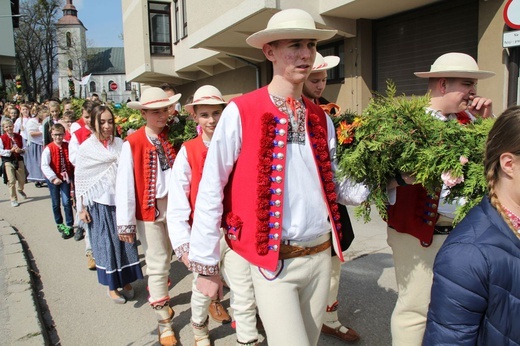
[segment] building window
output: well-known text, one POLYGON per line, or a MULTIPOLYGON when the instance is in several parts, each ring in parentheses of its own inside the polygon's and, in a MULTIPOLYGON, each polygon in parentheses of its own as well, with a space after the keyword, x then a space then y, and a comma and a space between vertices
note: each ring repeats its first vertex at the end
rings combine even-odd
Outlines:
POLYGON ((149 16, 150 44, 151 55, 172 55, 171 40, 171 23, 170 4, 168 3, 148 2, 149 16))
POLYGON ((66 34, 66 46, 68 47, 72 47, 72 41, 71 34, 72 33, 68 32, 66 34))
POLYGON ((187 28, 186 0, 173 0, 174 4, 175 32, 175 45, 181 40, 188 36, 187 28))
POLYGON ((186 0, 181 0, 182 4, 182 15, 183 13, 182 20, 183 27, 182 34, 182 38, 183 38, 187 37, 188 33, 187 24, 187 17, 186 4, 186 0))
POLYGON ((93 81, 92 80, 89 84, 90 92, 96 92, 96 83, 93 81))
POLYGON ((340 63, 334 68, 327 71, 328 76, 327 81, 328 84, 340 83, 344 83, 345 73, 345 63, 344 61, 345 57, 344 48, 344 41, 340 41, 334 43, 318 47, 317 51, 324 56, 332 55, 340 57, 340 63))
POLYGON ((125 81, 125 91, 131 91, 131 82, 129 82, 125 81))
POLYGON ((69 59, 68 62, 68 69, 71 71, 73 71, 73 63, 71 59, 69 59))

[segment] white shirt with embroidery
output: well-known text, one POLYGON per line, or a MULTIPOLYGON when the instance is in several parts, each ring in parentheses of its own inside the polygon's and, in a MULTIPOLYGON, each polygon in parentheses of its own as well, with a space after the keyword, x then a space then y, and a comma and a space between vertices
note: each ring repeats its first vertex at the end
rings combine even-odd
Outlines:
MULTIPOLYGON (((203 175, 199 187, 194 217, 194 221, 191 233, 189 258, 191 262, 209 266, 215 266, 220 260, 219 245, 221 220, 223 209, 222 203, 223 197, 223 190, 233 169, 234 165, 240 154, 242 142, 242 129, 240 115, 237 105, 231 102, 224 110, 215 132, 206 158, 203 175)), ((331 227, 328 218, 326 203, 323 198, 318 172, 308 136, 304 145, 288 142, 287 147, 285 166, 284 192, 284 204, 282 239, 303 241, 313 239, 330 231, 331 227)), ((365 186, 347 183, 337 185, 338 201, 344 204, 358 204, 364 201, 369 193, 365 186)), ((335 157, 336 140, 334 127, 331 119, 327 115, 327 130, 329 149, 331 157, 335 157)))
MULTIPOLYGON (((118 226, 136 226, 136 205, 134 169, 134 161, 129 141, 124 141, 122 148, 117 172, 116 189, 116 217, 118 226)), ((171 171, 171 168, 163 171, 158 163, 156 178, 156 200, 167 196, 171 171)), ((157 161, 159 164, 159 159, 157 156, 157 161)))

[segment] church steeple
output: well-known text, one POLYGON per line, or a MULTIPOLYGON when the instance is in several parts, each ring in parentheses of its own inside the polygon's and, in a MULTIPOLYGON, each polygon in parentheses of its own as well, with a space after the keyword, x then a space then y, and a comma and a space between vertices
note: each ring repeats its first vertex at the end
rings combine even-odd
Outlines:
POLYGON ((78 19, 77 14, 78 12, 74 5, 73 6, 72 0, 67 0, 66 4, 62 10, 63 12, 63 17, 59 19, 60 20, 56 23, 59 25, 79 25, 84 26, 82 22, 78 19))

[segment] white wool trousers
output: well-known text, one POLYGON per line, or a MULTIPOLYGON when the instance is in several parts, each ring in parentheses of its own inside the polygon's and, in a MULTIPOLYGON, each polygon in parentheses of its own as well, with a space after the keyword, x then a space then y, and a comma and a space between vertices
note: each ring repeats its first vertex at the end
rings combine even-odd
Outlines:
POLYGON ((255 296, 251 274, 251 267, 249 262, 228 247, 223 239, 224 245, 221 242, 221 255, 222 253, 221 268, 222 274, 231 291, 230 294, 230 305, 233 311, 233 315, 236 325, 236 333, 237 341, 243 344, 252 342, 258 339, 258 332, 256 327, 257 319, 256 317, 257 309, 255 296))
POLYGON ((172 248, 168 233, 165 215, 167 204, 167 198, 156 199, 156 207, 159 213, 155 221, 137 221, 137 235, 141 243, 142 249, 145 255, 146 267, 146 273, 148 276, 148 287, 150 296, 149 300, 151 304, 161 300, 169 296, 168 280, 171 263, 172 253, 172 248))
MULTIPOLYGON (((272 346, 285 346, 289 345, 310 346, 317 345, 326 309, 330 286, 331 272, 331 247, 316 254, 278 261, 280 270, 278 274, 264 271, 255 266, 250 266, 258 309, 266 332, 268 344, 272 346)), ((313 247, 330 239, 330 233, 308 242, 293 242, 289 244, 304 247, 313 247)))
POLYGON ((398 298, 391 319, 392 344, 396 346, 421 346, 426 324, 427 313, 430 301, 430 295, 433 278, 433 267, 436 255, 448 235, 434 235, 432 244, 428 247, 423 247, 418 239, 408 234, 398 232, 389 226, 387 242, 392 249, 398 290, 398 298))

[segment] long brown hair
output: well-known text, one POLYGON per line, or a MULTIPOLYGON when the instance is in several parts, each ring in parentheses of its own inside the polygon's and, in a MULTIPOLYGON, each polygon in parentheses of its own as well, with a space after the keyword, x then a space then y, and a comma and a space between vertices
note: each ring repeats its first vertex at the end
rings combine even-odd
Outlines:
POLYGON ((113 131, 111 141, 113 141, 116 134, 116 129, 115 118, 114 114, 111 109, 107 106, 103 104, 96 104, 92 110, 90 114, 91 114, 91 126, 90 126, 92 130, 96 135, 99 140, 100 132, 100 127, 101 115, 106 111, 107 111, 111 114, 113 123, 113 131))
POLYGON ((516 156, 520 156, 520 106, 513 106, 504 111, 496 120, 488 135, 485 152, 484 165, 489 194, 490 201, 519 239, 520 235, 514 227, 498 199, 495 189, 495 185, 499 179, 499 172, 501 168, 500 163, 500 156, 504 153, 511 153, 516 156))

